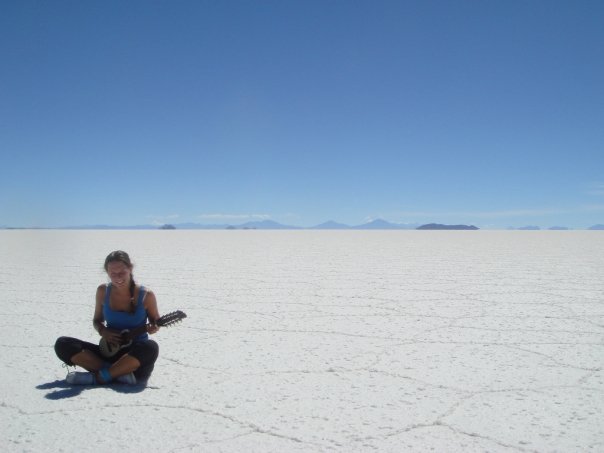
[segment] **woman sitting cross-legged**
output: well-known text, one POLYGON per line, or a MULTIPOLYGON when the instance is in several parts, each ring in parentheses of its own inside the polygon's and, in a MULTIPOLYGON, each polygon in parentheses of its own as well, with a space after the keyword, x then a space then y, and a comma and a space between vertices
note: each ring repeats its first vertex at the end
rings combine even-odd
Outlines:
POLYGON ((160 318, 156 298, 152 291, 136 284, 132 275, 133 265, 127 253, 122 251, 115 251, 108 255, 105 261, 104 268, 110 278, 110 283, 100 285, 97 289, 93 325, 102 338, 101 342, 108 346, 102 350, 99 345, 69 337, 59 337, 55 344, 55 353, 67 365, 78 365, 88 372, 69 372, 65 380, 71 384, 104 384, 114 380, 130 384, 146 382, 153 370, 159 349, 157 343, 149 338, 148 334, 155 334, 160 328, 154 323, 160 318), (143 333, 133 339, 131 344, 123 346, 122 330, 133 330, 139 328, 143 333))

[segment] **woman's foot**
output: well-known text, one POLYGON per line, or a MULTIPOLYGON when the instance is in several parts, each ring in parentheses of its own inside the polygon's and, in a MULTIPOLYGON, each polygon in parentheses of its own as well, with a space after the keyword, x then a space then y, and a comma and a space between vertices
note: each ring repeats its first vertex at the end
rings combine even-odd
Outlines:
POLYGON ((94 374, 89 372, 77 372, 73 371, 68 373, 65 380, 68 384, 81 385, 93 385, 98 384, 94 374))

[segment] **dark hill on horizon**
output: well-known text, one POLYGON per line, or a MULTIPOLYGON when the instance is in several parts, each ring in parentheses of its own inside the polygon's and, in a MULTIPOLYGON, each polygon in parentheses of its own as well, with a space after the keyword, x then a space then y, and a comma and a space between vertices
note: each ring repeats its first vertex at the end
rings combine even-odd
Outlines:
POLYGON ((479 228, 473 225, 452 225, 438 224, 433 223, 427 224, 421 226, 416 229, 418 230, 479 230, 479 228))

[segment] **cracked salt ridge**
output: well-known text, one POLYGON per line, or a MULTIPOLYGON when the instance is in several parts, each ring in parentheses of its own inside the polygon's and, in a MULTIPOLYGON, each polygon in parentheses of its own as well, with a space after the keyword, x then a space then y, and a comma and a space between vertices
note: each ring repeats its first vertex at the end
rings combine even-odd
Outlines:
MULTIPOLYGON (((149 439, 170 439, 161 448, 170 451, 204 449, 226 451, 422 451, 429 450, 500 451, 601 450, 604 377, 601 321, 587 327, 582 321, 603 317, 602 287, 593 272, 604 264, 602 236, 577 234, 531 236, 540 246, 519 241, 519 236, 495 232, 475 235, 353 234, 250 234, 180 232, 165 243, 165 235, 110 233, 24 232, 9 237, 14 250, 27 250, 27 240, 36 237, 35 260, 20 263, 20 254, 6 273, 17 276, 14 288, 0 281, 0 312, 17 315, 45 301, 45 294, 61 298, 48 313, 73 323, 74 336, 89 336, 89 307, 63 274, 74 274, 73 262, 93 262, 82 267, 77 288, 95 288, 99 281, 98 260, 118 243, 138 258, 137 278, 155 289, 163 311, 180 308, 193 314, 180 335, 161 332, 162 355, 148 391, 129 395, 105 388, 88 389, 73 397, 57 401, 44 400, 29 370, 57 370, 51 351, 29 346, 49 343, 48 321, 23 316, 27 337, 21 348, 10 346, 19 336, 13 323, 0 331, 0 348, 7 365, 0 373, 6 388, 5 406, 0 408, 9 443, 16 450, 61 451, 65 426, 79 426, 88 436, 74 439, 68 447, 88 451, 111 434, 118 449, 134 442, 142 447, 157 448, 149 439), (86 242, 79 258, 52 245, 75 238, 86 242), (153 433, 120 430, 138 417, 152 421, 153 433), (173 406, 192 406, 234 418, 230 420, 198 412, 193 418, 173 406), (30 280, 18 282, 25 269, 39 276, 32 291, 30 280), (261 433, 232 421, 243 421, 284 438, 261 433), (22 415, 10 418, 12 402, 22 415), (53 294, 42 291, 49 283, 55 285, 53 294), (561 260, 574 266, 549 266, 561 260), (207 312, 206 306, 231 310, 207 312), (380 316, 360 317, 380 309, 380 316), (288 311, 294 303, 305 310, 288 311), (309 317, 314 310, 326 316, 309 317), (177 302, 180 291, 188 296, 177 302)), ((64 378, 62 368, 49 381, 64 378)))

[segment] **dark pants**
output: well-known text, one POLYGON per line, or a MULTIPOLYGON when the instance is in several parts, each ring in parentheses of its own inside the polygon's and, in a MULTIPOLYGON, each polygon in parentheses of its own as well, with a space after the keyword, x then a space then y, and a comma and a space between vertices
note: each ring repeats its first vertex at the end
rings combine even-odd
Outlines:
POLYGON ((100 352, 99 345, 87 342, 71 337, 59 337, 55 344, 55 351, 57 355, 62 361, 68 365, 74 365, 71 360, 73 356, 84 350, 89 350, 103 360, 112 363, 116 362, 119 358, 126 354, 135 358, 141 363, 140 367, 133 372, 138 381, 143 381, 148 379, 154 368, 154 364, 157 359, 159 351, 159 345, 151 339, 135 342, 130 346, 121 350, 114 356, 110 358, 104 358, 100 352))

